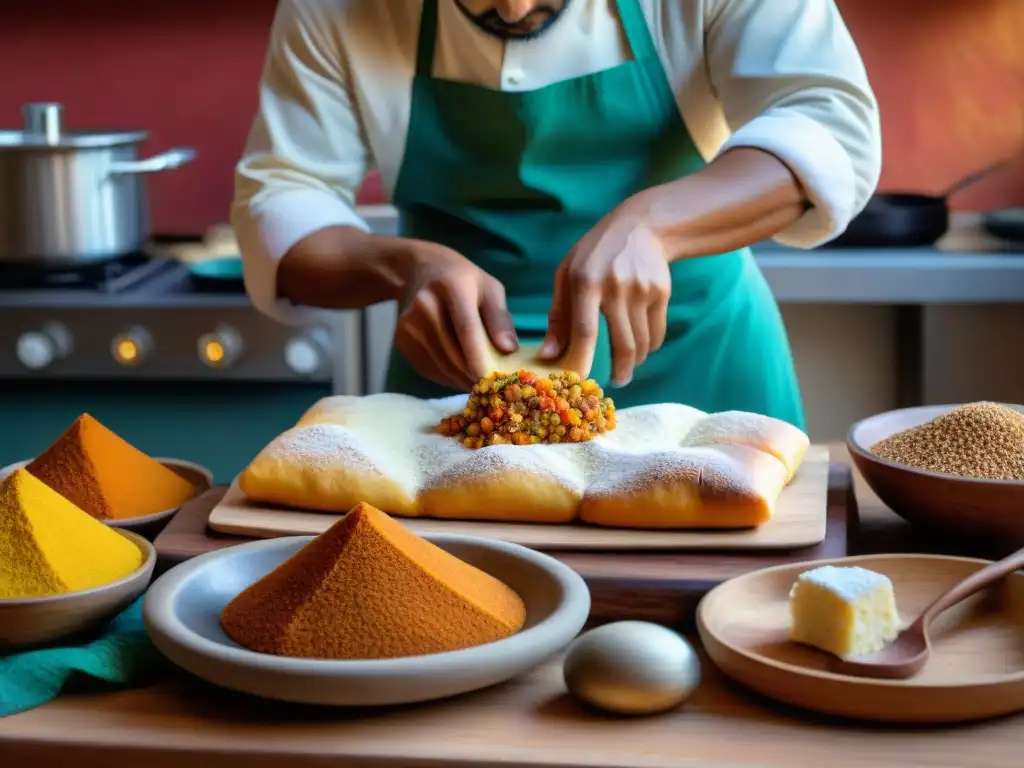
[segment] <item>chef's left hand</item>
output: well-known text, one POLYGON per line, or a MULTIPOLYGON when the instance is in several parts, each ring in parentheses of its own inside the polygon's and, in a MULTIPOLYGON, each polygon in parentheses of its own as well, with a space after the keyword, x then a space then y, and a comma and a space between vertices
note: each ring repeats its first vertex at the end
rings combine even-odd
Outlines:
POLYGON ((604 313, 608 324, 612 355, 612 383, 622 387, 632 379, 634 369, 663 344, 666 332, 666 315, 671 286, 668 257, 663 244, 627 202, 609 214, 575 245, 557 270, 548 330, 540 355, 544 360, 553 360, 565 351, 564 367, 585 376, 589 375, 594 360, 599 314, 604 313))

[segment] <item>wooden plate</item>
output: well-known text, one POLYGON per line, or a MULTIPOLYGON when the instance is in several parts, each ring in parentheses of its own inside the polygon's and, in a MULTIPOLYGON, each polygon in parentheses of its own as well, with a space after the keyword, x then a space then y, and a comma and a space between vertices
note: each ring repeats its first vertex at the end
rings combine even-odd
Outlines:
MULTIPOLYGON (((928 526, 966 537, 1003 541, 1008 552, 1024 547, 1024 482, 960 477, 907 467, 874 455, 869 450, 875 443, 896 433, 926 423, 959 406, 951 404, 908 408, 882 413, 865 419, 854 425, 848 433, 847 444, 854 462, 869 486, 887 506, 911 523, 928 526)), ((1011 404, 1007 406, 1024 412, 1024 406, 1011 404)))
POLYGON ((774 567, 736 577, 709 592, 698 607, 697 620, 701 639, 710 657, 727 675, 771 698, 810 710, 863 720, 938 724, 981 719, 1024 710, 1024 572, 1020 572, 941 615, 932 628, 932 656, 926 668, 913 679, 902 681, 877 680, 849 677, 825 671, 827 660, 818 651, 788 642, 788 592, 800 573, 823 564, 858 565, 886 575, 893 581, 897 604, 905 624, 953 584, 987 564, 984 560, 930 555, 873 555, 774 567))

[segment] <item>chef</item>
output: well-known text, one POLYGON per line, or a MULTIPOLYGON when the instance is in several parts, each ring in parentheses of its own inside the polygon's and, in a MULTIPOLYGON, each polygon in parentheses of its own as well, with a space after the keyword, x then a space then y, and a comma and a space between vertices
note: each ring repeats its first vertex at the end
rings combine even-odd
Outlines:
POLYGON ((881 168, 878 111, 859 54, 832 0, 280 0, 258 95, 260 107, 237 173, 232 219, 244 258, 246 287, 256 308, 285 322, 297 322, 318 309, 349 309, 397 299, 400 312, 387 378, 387 389, 428 398, 468 390, 500 353, 541 342, 540 357, 581 373, 608 369, 617 407, 676 401, 708 411, 737 409, 770 415, 804 427, 804 414, 786 333, 776 302, 747 246, 769 238, 797 248, 814 247, 840 234, 872 194, 881 168), (377 168, 402 219, 399 236, 372 235, 354 207, 355 194, 369 168, 377 168))

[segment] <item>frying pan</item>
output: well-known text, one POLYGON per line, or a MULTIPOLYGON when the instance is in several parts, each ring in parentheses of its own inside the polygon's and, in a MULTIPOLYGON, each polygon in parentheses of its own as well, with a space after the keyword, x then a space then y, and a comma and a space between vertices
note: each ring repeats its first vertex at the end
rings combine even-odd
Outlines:
POLYGON ((197 291, 206 292, 229 293, 244 293, 245 289, 243 280, 242 261, 238 256, 228 256, 224 257, 210 258, 194 262, 189 265, 189 272, 192 285, 197 291))
POLYGON ((989 212, 984 219, 984 226, 987 231, 994 236, 1015 244, 1024 244, 1024 208, 1009 208, 989 212))
POLYGON ((864 210, 852 220, 846 231, 827 245, 835 247, 907 247, 932 245, 947 232, 949 225, 948 197, 1006 165, 1004 161, 975 172, 956 182, 939 197, 914 193, 879 193, 870 198, 864 210))

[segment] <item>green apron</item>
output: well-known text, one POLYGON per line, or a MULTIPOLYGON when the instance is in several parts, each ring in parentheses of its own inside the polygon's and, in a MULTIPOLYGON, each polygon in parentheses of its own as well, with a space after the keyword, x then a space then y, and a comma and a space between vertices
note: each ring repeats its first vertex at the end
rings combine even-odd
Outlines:
MULTIPOLYGON (((609 212, 637 191, 681 178, 706 166, 685 126, 638 0, 617 0, 618 13, 634 59, 610 69, 527 92, 504 92, 432 77, 437 25, 437 0, 424 0, 405 154, 393 197, 405 236, 443 244, 459 252, 503 283, 520 342, 539 342, 546 330, 556 268, 575 243, 609 212)), ((721 255, 679 260, 671 264, 672 285, 665 344, 636 369, 631 383, 610 393, 619 408, 662 402, 682 403, 710 412, 734 409, 766 414, 804 428, 804 417, 791 354, 778 307, 748 248, 721 255)), ((388 363, 387 390, 426 398, 450 395, 451 391, 422 379, 396 350, 388 363)), ((611 370, 607 329, 603 317, 592 376, 606 386, 611 370)))

